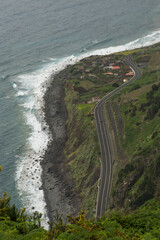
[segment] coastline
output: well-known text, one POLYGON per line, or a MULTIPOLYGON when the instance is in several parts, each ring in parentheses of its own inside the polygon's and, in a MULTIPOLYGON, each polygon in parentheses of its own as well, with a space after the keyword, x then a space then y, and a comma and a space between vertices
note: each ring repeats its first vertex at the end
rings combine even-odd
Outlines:
POLYGON ((64 216, 64 217, 68 214, 75 215, 79 212, 80 208, 81 200, 79 194, 73 190, 74 188, 74 184, 69 167, 67 167, 67 161, 65 161, 64 149, 67 138, 66 133, 67 109, 66 109, 64 97, 65 97, 64 85, 65 77, 69 72, 72 65, 70 65, 55 75, 51 75, 46 91, 44 95, 44 109, 45 121, 49 127, 50 132, 52 136, 52 140, 49 144, 44 156, 44 158, 41 164, 43 173, 42 174, 42 188, 44 192, 45 200, 47 207, 48 216, 51 222, 57 210, 59 214, 64 216))
POLYGON ((44 110, 45 120, 49 128, 52 138, 44 155, 42 163, 42 187, 47 207, 47 211, 50 222, 57 211, 61 215, 63 215, 63 219, 68 214, 76 215, 78 212, 80 203, 80 199, 77 193, 73 191, 74 185, 69 169, 65 161, 64 149, 66 140, 67 139, 66 132, 67 109, 66 108, 64 99, 65 95, 64 88, 65 75, 69 70, 70 67, 66 67, 66 68, 57 74, 51 76, 49 81, 48 86, 44 95, 44 110))

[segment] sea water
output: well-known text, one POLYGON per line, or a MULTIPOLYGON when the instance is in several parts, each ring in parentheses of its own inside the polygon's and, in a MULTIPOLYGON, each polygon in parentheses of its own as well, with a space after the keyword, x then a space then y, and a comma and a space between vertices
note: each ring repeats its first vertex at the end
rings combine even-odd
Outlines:
POLYGON ((42 171, 40 163, 43 159, 43 155, 51 138, 48 128, 44 122, 43 107, 43 97, 50 74, 55 74, 66 67, 69 64, 73 64, 83 58, 95 54, 102 55, 149 45, 160 41, 160 4, 159 0, 133 0, 98 0, 44 0, 20 0, 10 0, 4 1, 0 0, 0 98, 1 102, 0 109, 0 160, 3 170, 0 174, 0 195, 6 190, 12 197, 12 201, 16 203, 19 208, 26 206, 29 212, 39 210, 43 213, 43 217, 47 218, 43 191, 41 188, 41 175, 42 171))

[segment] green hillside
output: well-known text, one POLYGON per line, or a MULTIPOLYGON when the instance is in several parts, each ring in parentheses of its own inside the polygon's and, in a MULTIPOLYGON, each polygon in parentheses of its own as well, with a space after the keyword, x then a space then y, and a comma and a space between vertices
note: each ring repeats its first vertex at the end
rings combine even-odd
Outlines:
POLYGON ((110 130, 113 136, 114 146, 116 153, 113 171, 113 184, 110 202, 110 208, 114 208, 119 209, 123 207, 127 209, 134 209, 142 204, 147 200, 159 195, 159 161, 160 157, 158 152, 159 146, 159 137, 160 95, 160 43, 149 47, 106 56, 93 56, 83 60, 71 67, 69 73, 66 77, 65 88, 66 96, 65 100, 68 112, 67 131, 67 141, 65 149, 66 161, 71 172, 76 190, 80 195, 82 205, 79 207, 86 210, 89 217, 94 216, 95 210, 97 191, 97 186, 100 173, 100 152, 95 123, 93 115, 94 107, 96 103, 93 99, 99 99, 109 92, 122 84, 132 76, 125 76, 131 70, 124 61, 126 55, 131 54, 143 72, 142 77, 127 87, 110 101, 106 103, 106 115, 110 124, 110 130), (111 69, 112 66, 119 66, 119 69, 111 69))
POLYGON ((160 197, 160 156, 159 152, 160 146, 160 132, 159 128, 160 114, 160 51, 159 44, 142 50, 138 52, 133 53, 133 58, 142 69, 143 72, 142 77, 129 86, 116 96, 110 103, 110 104, 114 118, 114 123, 110 121, 111 130, 115 125, 118 133, 120 147, 124 154, 124 155, 119 154, 119 150, 117 150, 117 156, 114 168, 114 175, 112 193, 112 200, 110 206, 111 207, 130 209, 134 209, 141 205, 146 201, 155 197, 160 197))
POLYGON ((104 56, 94 56, 84 59, 71 67, 69 72, 65 78, 65 101, 68 112, 68 117, 66 129, 67 129, 67 140, 65 150, 66 161, 71 172, 75 186, 75 190, 79 193, 81 200, 81 204, 80 209, 85 209, 88 217, 93 217, 95 213, 97 194, 97 186, 100 173, 100 160, 101 156, 99 148, 96 126, 94 119, 94 106, 99 99, 123 83, 123 79, 125 78, 125 74, 130 71, 128 65, 123 62, 124 57, 121 53, 116 55, 104 56), (112 70, 108 67, 112 67, 113 64, 120 68, 112 70))

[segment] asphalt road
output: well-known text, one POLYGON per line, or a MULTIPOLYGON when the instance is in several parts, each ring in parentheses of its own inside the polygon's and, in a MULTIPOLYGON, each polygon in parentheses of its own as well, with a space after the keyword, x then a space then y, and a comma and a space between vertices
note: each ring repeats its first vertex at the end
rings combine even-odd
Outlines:
POLYGON ((112 183, 112 159, 111 146, 113 143, 109 141, 108 135, 106 130, 106 126, 104 110, 104 106, 105 102, 119 92, 125 87, 130 84, 141 76, 141 71, 138 67, 133 61, 131 56, 127 56, 125 60, 128 65, 130 66, 134 73, 134 76, 127 82, 123 84, 108 94, 99 101, 95 107, 94 112, 97 130, 100 147, 101 153, 101 170, 98 188, 98 192, 96 210, 96 218, 103 216, 106 210, 107 205, 107 201, 109 197, 110 188, 112 183))

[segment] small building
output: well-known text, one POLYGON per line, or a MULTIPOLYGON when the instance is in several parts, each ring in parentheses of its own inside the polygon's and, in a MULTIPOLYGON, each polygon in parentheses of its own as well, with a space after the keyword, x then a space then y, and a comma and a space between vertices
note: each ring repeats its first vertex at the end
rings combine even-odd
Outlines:
POLYGON ((124 74, 127 76, 133 76, 134 74, 132 71, 131 72, 124 74))
POLYGON ((80 79, 84 79, 85 76, 83 74, 81 77, 80 75, 80 79))
POLYGON ((88 113, 88 116, 94 116, 94 113, 88 113))
POLYGON ((109 73, 104 73, 104 75, 113 75, 113 73, 111 72, 107 72, 109 73))
POLYGON ((115 70, 120 69, 120 66, 112 66, 112 70, 115 70))
POLYGON ((104 70, 108 69, 112 69, 112 66, 106 66, 102 69, 104 70))
POLYGON ((92 102, 97 102, 101 99, 98 97, 93 97, 92 100, 92 102))
POLYGON ((98 77, 94 74, 88 74, 89 77, 93 77, 95 78, 98 77))

